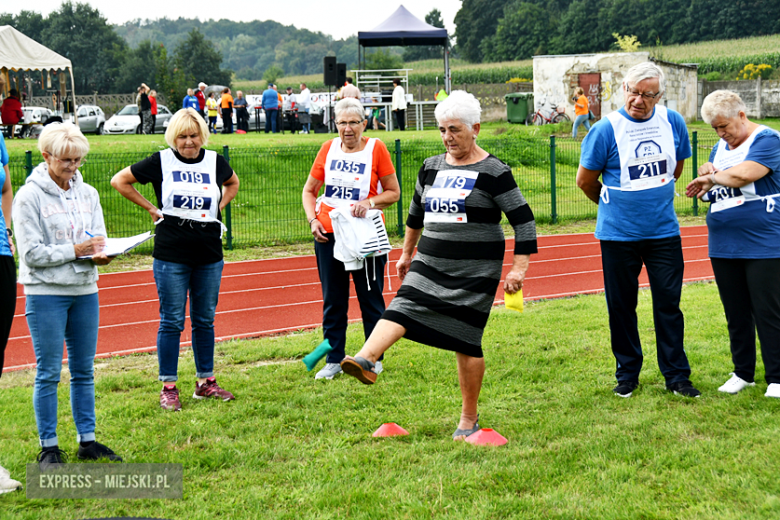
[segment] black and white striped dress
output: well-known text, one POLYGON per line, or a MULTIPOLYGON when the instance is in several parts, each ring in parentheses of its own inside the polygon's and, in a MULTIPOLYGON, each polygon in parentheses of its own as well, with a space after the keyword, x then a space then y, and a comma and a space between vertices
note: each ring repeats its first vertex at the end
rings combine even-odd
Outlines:
POLYGON ((382 318, 397 323, 406 328, 406 338, 420 343, 477 357, 482 357, 482 337, 501 277, 505 246, 505 238, 500 224, 502 211, 506 215, 515 232, 514 254, 532 254, 537 252, 536 230, 533 214, 512 176, 511 168, 492 155, 477 163, 465 166, 452 166, 446 163, 444 154, 426 159, 419 173, 414 197, 411 203, 407 224, 412 229, 423 229, 425 197, 440 170, 466 170, 479 172, 472 191, 465 199, 467 223, 430 222, 425 226, 409 271, 401 287, 382 318))

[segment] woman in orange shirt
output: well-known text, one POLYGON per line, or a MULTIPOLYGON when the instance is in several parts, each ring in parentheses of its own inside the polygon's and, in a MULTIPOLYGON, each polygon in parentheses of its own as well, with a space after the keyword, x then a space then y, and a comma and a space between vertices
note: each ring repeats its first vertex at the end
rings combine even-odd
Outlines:
MULTIPOLYGON (((335 119, 339 137, 325 142, 318 153, 302 194, 302 201, 315 243, 315 251, 323 295, 323 331, 333 350, 328 354, 325 367, 316 374, 315 379, 332 379, 342 372, 340 364, 344 357, 350 293, 350 271, 346 271, 344 263, 334 258, 334 233, 329 211, 337 208, 351 207, 351 216, 364 219, 370 209, 385 209, 400 199, 400 188, 389 152, 382 141, 362 136, 367 123, 363 106, 357 99, 349 98, 339 101, 335 107, 335 119), (318 200, 318 195, 324 185, 324 195, 318 200)), ((384 278, 382 274, 387 261, 387 254, 366 259, 366 271, 352 271, 352 278, 361 312, 365 337, 368 338, 385 310, 385 303, 382 295, 384 278)), ((376 363, 375 372, 382 371, 381 363, 376 363)))
POLYGON ((220 102, 223 122, 223 134, 233 134, 233 123, 232 119, 233 109, 233 97, 231 96, 230 89, 226 87, 223 91, 220 102))
POLYGON ((575 92, 576 101, 575 102, 575 120, 573 126, 572 136, 576 139, 577 135, 577 131, 580 124, 583 124, 588 131, 590 130, 589 115, 589 105, 587 97, 584 96, 584 91, 580 86, 575 92))

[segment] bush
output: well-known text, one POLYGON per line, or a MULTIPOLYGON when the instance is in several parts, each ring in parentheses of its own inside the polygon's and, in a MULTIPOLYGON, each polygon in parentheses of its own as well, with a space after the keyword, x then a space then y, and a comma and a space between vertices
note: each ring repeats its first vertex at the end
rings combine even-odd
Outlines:
POLYGON ((737 75, 736 80, 753 80, 760 77, 765 80, 770 78, 772 71, 772 66, 764 63, 755 66, 753 63, 749 63, 742 68, 737 75))
POLYGON ((699 77, 707 81, 719 81, 723 79, 721 72, 717 71, 713 71, 699 77))

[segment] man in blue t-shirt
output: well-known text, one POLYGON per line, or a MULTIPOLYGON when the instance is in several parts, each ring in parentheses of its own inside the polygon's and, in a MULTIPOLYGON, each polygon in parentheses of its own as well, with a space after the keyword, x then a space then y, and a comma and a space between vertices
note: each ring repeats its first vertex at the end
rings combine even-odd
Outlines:
POLYGON ((701 394, 690 382, 690 368, 684 348, 684 318, 679 306, 682 286, 684 265, 679 226, 674 209, 675 181, 681 175, 685 159, 692 155, 685 121, 679 114, 658 103, 664 92, 665 82, 663 71, 653 63, 645 62, 629 69, 623 82, 625 106, 597 123, 583 140, 577 184, 591 200, 599 205, 595 237, 600 240, 604 278, 613 353, 617 361, 615 395, 628 398, 638 385, 643 359, 636 314, 639 273, 645 264, 652 293, 658 362, 668 390, 689 397, 697 397, 701 394))
POLYGON ((276 90, 274 90, 274 84, 269 83, 267 89, 262 93, 261 103, 266 115, 265 128, 265 133, 269 133, 270 130, 274 133, 278 133, 277 121, 279 105, 278 100, 278 94, 276 90))

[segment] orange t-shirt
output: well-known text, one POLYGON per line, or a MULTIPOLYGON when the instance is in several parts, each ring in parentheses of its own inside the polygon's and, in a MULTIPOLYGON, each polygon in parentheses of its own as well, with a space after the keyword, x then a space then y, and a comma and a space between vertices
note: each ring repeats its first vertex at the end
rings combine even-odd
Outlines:
MULTIPOLYGON (((396 173, 388 150, 382 141, 377 140, 374 146, 372 156, 371 179, 368 198, 370 198, 377 195, 377 189, 379 180, 383 177, 396 173)), ((318 153, 310 172, 311 176, 320 181, 325 182, 325 170, 327 155, 334 140, 329 140, 324 143, 318 153)), ((329 214, 332 209, 325 204, 321 204, 317 215, 318 219, 328 233, 333 233, 333 227, 329 214)), ((362 137, 363 142, 367 143, 368 137, 362 137)))
POLYGON ((222 95, 221 100, 221 108, 225 109, 230 108, 232 108, 233 104, 233 97, 228 93, 226 93, 222 95))
POLYGON ((583 106, 582 107, 575 105, 575 114, 576 116, 588 114, 589 112, 589 104, 587 98, 583 95, 577 99, 576 103, 583 106))

